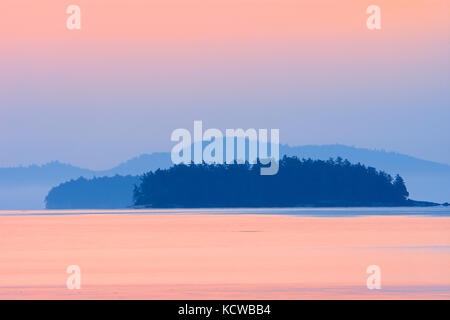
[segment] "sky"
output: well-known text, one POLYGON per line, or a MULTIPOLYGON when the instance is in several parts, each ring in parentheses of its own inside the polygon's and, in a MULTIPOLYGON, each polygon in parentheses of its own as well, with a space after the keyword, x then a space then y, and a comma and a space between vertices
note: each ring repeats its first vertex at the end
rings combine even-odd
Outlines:
POLYGON ((204 128, 255 128, 280 129, 280 142, 292 145, 336 143, 398 152, 429 160, 450 164, 450 2, 446 0, 309 0, 126 0, 121 1, 79 0, 1 0, 0 8, 0 167, 43 163, 55 160, 93 169, 106 169, 139 154, 170 150, 175 143, 170 141, 171 132, 179 127, 193 131, 193 120, 202 120, 204 128), (381 30, 368 30, 366 8, 373 3, 381 8, 381 30), (81 10, 81 30, 68 30, 66 7, 77 4, 81 10))

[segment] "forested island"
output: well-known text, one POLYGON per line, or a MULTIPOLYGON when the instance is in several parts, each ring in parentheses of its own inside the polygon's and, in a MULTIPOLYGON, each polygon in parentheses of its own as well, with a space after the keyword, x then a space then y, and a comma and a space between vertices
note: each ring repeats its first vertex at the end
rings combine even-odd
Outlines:
POLYGON ((405 206, 417 204, 408 199, 409 194, 402 178, 398 174, 395 178, 384 172, 359 164, 352 164, 348 161, 339 158, 326 161, 306 159, 301 160, 295 157, 285 157, 280 161, 278 174, 271 176, 260 176, 260 164, 251 165, 247 164, 203 164, 177 165, 165 170, 158 170, 144 174, 141 178, 141 183, 134 189, 134 202, 136 206, 165 208, 224 207, 281 207, 314 206, 405 206))
POLYGON ((120 176, 89 179, 81 178, 64 183, 52 189, 46 199, 46 208, 51 209, 107 209, 133 207, 166 208, 204 208, 219 207, 223 208, 242 207, 340 207, 377 206, 429 206, 438 204, 430 202, 421 202, 408 199, 409 194, 402 177, 398 175, 394 177, 382 171, 359 164, 354 164, 340 158, 324 161, 285 156, 279 163, 279 172, 272 176, 259 175, 261 164, 202 164, 176 165, 168 169, 159 169, 140 176, 120 176))
POLYGON ((139 177, 135 176, 121 176, 117 175, 113 177, 105 177, 89 179, 81 177, 75 180, 71 180, 51 189, 45 200, 47 209, 113 209, 130 207, 132 205, 133 189, 135 185, 139 183, 139 177))

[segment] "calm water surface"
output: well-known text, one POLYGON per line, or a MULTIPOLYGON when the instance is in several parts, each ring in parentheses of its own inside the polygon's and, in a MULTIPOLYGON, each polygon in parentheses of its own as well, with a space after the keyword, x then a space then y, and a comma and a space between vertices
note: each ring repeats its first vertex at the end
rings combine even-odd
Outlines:
POLYGON ((115 214, 138 215, 220 215, 235 214, 280 215, 286 215, 304 217, 347 217, 370 216, 415 216, 438 217, 450 217, 450 207, 438 206, 436 207, 379 207, 335 208, 223 208, 201 209, 143 209, 101 210, 97 209, 87 210, 7 210, 0 210, 0 216, 27 216, 31 215, 35 216, 42 215, 46 216, 69 215, 115 214))
POLYGON ((206 209, 72 210, 0 211, 0 299, 285 299, 450 299, 450 208, 446 207, 410 208, 310 208, 206 209), (66 288, 67 268, 70 264, 79 266, 82 274, 82 290, 70 290, 66 288), (381 290, 369 290, 365 284, 369 276, 366 270, 371 265, 380 266, 382 286, 381 290))

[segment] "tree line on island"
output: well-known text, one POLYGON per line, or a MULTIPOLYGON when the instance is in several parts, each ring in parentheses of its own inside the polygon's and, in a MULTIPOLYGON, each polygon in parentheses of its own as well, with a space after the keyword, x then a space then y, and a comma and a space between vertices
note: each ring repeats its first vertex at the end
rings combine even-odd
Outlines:
POLYGON ((394 206, 407 205, 409 195, 403 179, 398 174, 395 178, 384 172, 359 164, 352 164, 348 161, 339 158, 326 161, 285 157, 280 160, 278 174, 271 176, 260 175, 260 163, 252 165, 248 164, 180 164, 164 170, 158 170, 144 174, 141 178, 141 183, 135 186, 133 199, 136 206, 167 208, 174 207, 192 208, 197 207, 284 207, 307 206, 394 206))

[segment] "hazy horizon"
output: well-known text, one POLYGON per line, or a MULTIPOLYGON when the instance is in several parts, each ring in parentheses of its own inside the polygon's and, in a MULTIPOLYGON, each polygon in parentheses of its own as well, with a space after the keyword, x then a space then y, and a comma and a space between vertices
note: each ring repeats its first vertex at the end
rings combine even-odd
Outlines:
MULTIPOLYGON (((106 171, 114 168, 130 160, 146 155, 150 155, 156 153, 169 153, 171 150, 161 150, 157 151, 142 152, 123 159, 109 167, 102 166, 98 167, 88 167, 80 166, 71 162, 62 161, 58 159, 53 159, 48 161, 44 161, 39 163, 34 162, 26 163, 21 163, 16 165, 10 166, 0 166, 0 168, 4 168, 4 169, 21 167, 38 166, 42 166, 50 164, 55 162, 93 171, 106 171)), ((439 164, 444 165, 450 166, 450 163, 440 162, 422 158, 416 157, 410 155, 397 152, 393 150, 377 149, 366 148, 362 147, 339 144, 330 144, 314 145, 310 144, 302 145, 294 145, 284 144, 280 142, 280 146, 285 146, 294 148, 297 147, 319 147, 338 146, 346 148, 353 148, 361 150, 365 150, 377 152, 391 153, 403 156, 410 157, 423 161, 427 161, 439 164)), ((209 142, 204 142, 204 147, 207 143, 209 142)))

